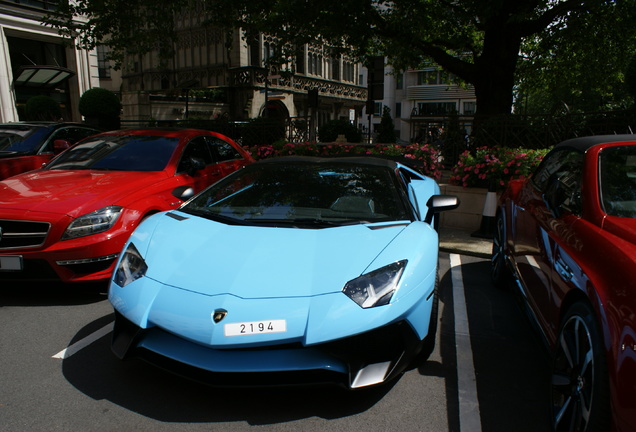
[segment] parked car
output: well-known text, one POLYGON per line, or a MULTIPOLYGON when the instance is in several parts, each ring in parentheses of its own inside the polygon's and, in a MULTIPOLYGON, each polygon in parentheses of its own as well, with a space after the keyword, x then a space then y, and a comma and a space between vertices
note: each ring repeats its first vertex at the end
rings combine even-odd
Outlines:
POLYGON ((40 168, 58 154, 80 140, 101 131, 79 123, 25 122, 14 123, 0 124, 0 180, 24 172, 40 168))
POLYGON ((636 431, 636 399, 633 394, 636 380, 636 218, 636 135, 613 135, 581 138, 565 141, 552 150, 529 179, 511 182, 501 199, 497 214, 492 257, 492 278, 497 285, 505 285, 511 276, 521 294, 521 299, 552 355, 551 398, 552 421, 555 431, 636 431))
POLYGON ((379 384, 397 377, 418 354, 425 359, 433 349, 437 324, 438 292, 438 235, 433 226, 438 212, 457 206, 457 198, 440 195, 437 183, 398 163, 370 158, 341 158, 329 159, 294 157, 260 161, 234 173, 175 210, 154 215, 141 224, 124 247, 110 286, 109 298, 116 312, 112 348, 118 358, 137 356, 174 371, 217 385, 270 385, 334 383, 353 389, 379 384))
POLYGON ((213 132, 194 130, 122 130, 95 135, 77 144, 57 157, 45 168, 11 177, 0 182, 0 280, 60 280, 64 282, 83 282, 108 280, 124 243, 140 221, 154 213, 176 208, 192 195, 253 160, 249 154, 229 138, 213 132))

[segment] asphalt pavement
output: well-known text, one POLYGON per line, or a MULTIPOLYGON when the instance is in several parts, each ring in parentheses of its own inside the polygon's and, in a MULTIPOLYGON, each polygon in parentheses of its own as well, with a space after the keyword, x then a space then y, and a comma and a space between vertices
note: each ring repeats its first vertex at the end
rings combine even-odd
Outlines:
POLYGON ((490 258, 492 250, 492 238, 484 238, 481 234, 477 235, 473 232, 463 229, 448 227, 440 227, 440 250, 446 252, 473 256, 483 258, 490 258))

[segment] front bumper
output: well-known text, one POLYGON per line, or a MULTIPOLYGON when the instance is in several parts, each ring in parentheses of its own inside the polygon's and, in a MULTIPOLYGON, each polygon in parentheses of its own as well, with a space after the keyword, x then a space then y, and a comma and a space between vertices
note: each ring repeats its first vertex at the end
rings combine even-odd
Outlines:
POLYGON ((111 349, 119 359, 137 357, 177 374, 216 386, 275 386, 325 384, 338 385, 348 388, 359 388, 386 382, 400 375, 420 351, 422 343, 408 323, 402 321, 361 334, 313 346, 304 346, 300 343, 264 346, 253 348, 215 349, 180 338, 157 327, 142 329, 116 311, 116 316, 111 349))
POLYGON ((59 240, 71 220, 64 218, 60 221, 32 221, 49 223, 51 227, 42 244, 28 247, 11 245, 3 247, 0 242, 0 256, 20 257, 22 265, 21 270, 3 271, 0 267, 0 282, 7 281, 40 281, 87 282, 106 281, 111 277, 115 264, 123 246, 134 228, 138 216, 137 212, 127 211, 109 231, 68 240, 59 240))

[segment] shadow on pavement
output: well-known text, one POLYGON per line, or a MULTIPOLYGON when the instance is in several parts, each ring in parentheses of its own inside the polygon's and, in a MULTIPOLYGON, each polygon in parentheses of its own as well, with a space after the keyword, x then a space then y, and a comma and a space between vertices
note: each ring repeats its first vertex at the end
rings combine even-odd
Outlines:
POLYGON ((44 306, 77 305, 96 303, 105 300, 108 286, 106 282, 97 283, 66 284, 59 282, 15 282, 11 283, 7 282, 2 284, 0 288, 0 307, 5 306, 44 306))
MULTIPOLYGON (((206 423, 244 421, 251 425, 268 425, 315 417, 333 419, 350 416, 367 410, 380 400, 392 388, 392 384, 362 391, 352 392, 335 387, 227 388, 217 388, 185 379, 137 359, 121 361, 110 352, 110 333, 63 362, 63 373, 67 381, 83 393, 96 400, 107 400, 128 410, 162 422, 189 423, 206 423)), ((110 315, 93 322, 79 332, 76 340, 112 321, 114 316, 110 315)))

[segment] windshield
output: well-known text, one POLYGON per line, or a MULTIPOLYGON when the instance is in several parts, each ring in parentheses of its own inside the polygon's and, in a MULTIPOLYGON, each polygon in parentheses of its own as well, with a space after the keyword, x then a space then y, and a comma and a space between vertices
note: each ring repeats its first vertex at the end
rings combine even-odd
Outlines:
POLYGON ((602 150, 599 157, 600 163, 600 178, 601 200, 605 211, 608 215, 632 218, 636 217, 636 145, 628 146, 609 147, 602 150))
POLYGON ((185 205, 181 210, 223 222, 260 225, 319 228, 349 224, 401 220, 410 220, 410 216, 394 181, 394 177, 388 167, 362 165, 296 162, 298 163, 275 163, 251 165, 214 185, 185 205))
POLYGON ((44 128, 25 127, 16 125, 17 126, 0 127, 0 152, 17 153, 28 153, 37 151, 39 143, 40 144, 45 140, 48 130, 44 128))
POLYGON ((46 169, 75 170, 106 170, 129 171, 161 171, 166 167, 179 142, 178 138, 154 136, 127 135, 129 136, 108 136, 94 137, 75 146, 63 153, 49 165, 46 169))

